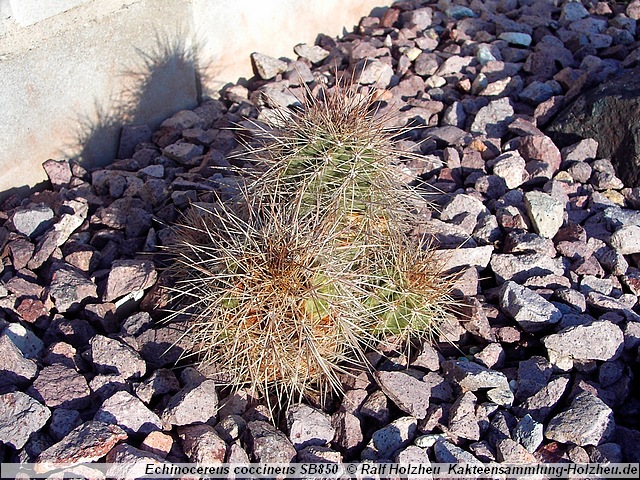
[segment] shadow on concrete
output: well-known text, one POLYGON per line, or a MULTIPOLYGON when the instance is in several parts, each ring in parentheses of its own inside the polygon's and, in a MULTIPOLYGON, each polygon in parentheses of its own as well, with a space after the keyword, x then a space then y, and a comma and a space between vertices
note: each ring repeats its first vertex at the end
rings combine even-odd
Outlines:
POLYGON ((169 34, 156 31, 153 51, 136 49, 136 58, 123 62, 122 71, 116 76, 120 90, 107 100, 96 98, 92 113, 76 114, 69 122, 76 125, 76 133, 71 142, 63 147, 60 156, 77 162, 87 169, 111 164, 117 158, 121 128, 126 125, 146 125, 152 130, 156 129, 162 121, 180 110, 195 108, 210 92, 203 91, 203 87, 212 75, 212 61, 204 56, 204 45, 186 31, 169 34))

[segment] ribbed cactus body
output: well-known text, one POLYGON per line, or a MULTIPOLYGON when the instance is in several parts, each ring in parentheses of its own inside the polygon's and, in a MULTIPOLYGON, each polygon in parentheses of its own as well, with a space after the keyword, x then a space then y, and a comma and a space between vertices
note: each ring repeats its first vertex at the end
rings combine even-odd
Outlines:
POLYGON ((273 125, 253 124, 252 137, 241 157, 257 166, 255 170, 247 173, 246 188, 235 202, 191 217, 178 232, 179 241, 171 248, 178 258, 173 270, 179 282, 176 290, 186 304, 180 312, 187 313, 188 339, 202 368, 213 366, 225 373, 233 386, 248 384, 263 394, 275 389, 281 401, 340 390, 345 364, 366 369, 364 352, 387 334, 409 341, 414 337, 429 337, 445 318, 445 308, 449 301, 447 286, 427 247, 407 235, 421 222, 416 210, 425 203, 418 191, 399 182, 393 165, 399 158, 392 136, 372 109, 372 96, 361 96, 353 87, 334 87, 306 100, 303 110, 277 113, 273 125))

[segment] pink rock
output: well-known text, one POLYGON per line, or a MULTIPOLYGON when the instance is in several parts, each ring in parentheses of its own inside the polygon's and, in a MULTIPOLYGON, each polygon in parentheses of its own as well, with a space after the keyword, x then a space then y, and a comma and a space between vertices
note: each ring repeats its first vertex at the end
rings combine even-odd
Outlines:
POLYGON ((227 445, 220 437, 212 426, 204 424, 181 427, 177 429, 182 442, 183 450, 192 462, 197 463, 212 464, 216 465, 224 462, 227 449, 227 445))
POLYGON ((34 469, 38 473, 44 473, 56 468, 56 464, 69 464, 74 465, 98 460, 107 454, 118 442, 127 438, 127 434, 117 425, 111 425, 101 422, 89 421, 76 428, 60 441, 42 452, 36 460, 34 469))
POLYGON ((57 190, 64 186, 68 186, 72 178, 72 172, 68 160, 57 160, 49 159, 42 164, 42 165, 54 188, 57 190))
POLYGON ((109 274, 103 300, 108 302, 119 298, 129 293, 146 289, 150 287, 155 283, 157 276, 155 269, 152 262, 145 260, 119 260, 114 262, 111 270, 109 274))

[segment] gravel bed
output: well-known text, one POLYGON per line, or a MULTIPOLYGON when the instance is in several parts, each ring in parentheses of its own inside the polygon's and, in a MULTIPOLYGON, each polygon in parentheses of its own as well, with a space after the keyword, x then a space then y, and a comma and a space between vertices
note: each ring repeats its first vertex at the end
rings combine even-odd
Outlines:
POLYGON ((320 34, 315 45, 296 45, 294 61, 252 54, 256 75, 248 84, 227 87, 220 98, 170 116, 154 133, 146 126, 124 126, 120 148, 123 158, 107 167, 89 172, 76 163, 52 159, 43 163, 52 187, 25 198, 9 197, 0 210, 0 427, 0 457, 6 462, 36 462, 43 471, 55 462, 225 462, 353 461, 446 462, 640 462, 640 313, 640 188, 623 184, 609 158, 601 158, 596 140, 587 138, 562 147, 542 132, 556 114, 588 88, 638 64, 640 51, 635 22, 640 18, 640 3, 507 0, 413 1, 397 2, 380 17, 363 17, 355 31, 336 40, 320 34), (396 355, 377 359, 375 372, 345 380, 346 394, 326 411, 300 403, 289 407, 277 428, 269 422, 266 407, 243 390, 232 395, 190 367, 173 369, 181 349, 166 350, 181 334, 176 328, 158 323, 168 296, 162 288, 161 247, 171 240, 171 226, 192 201, 213 202, 232 194, 237 181, 228 168, 240 146, 236 126, 247 119, 268 119, 269 109, 296 105, 304 87, 329 81, 336 69, 354 72, 359 83, 380 89, 380 112, 393 111, 392 126, 419 126, 401 139, 402 148, 424 155, 403 164, 399 172, 422 177, 434 206, 422 232, 432 238, 448 268, 460 272, 455 291, 465 313, 411 359, 396 355))

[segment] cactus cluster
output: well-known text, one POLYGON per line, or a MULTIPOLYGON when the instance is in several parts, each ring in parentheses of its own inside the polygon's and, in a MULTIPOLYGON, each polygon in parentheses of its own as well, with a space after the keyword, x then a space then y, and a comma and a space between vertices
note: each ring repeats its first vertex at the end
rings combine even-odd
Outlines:
POLYGON ((307 93, 302 109, 276 110, 269 123, 253 121, 241 156, 255 167, 243 173, 242 191, 231 201, 204 207, 195 204, 176 233, 176 243, 169 248, 175 259, 172 269, 181 306, 177 313, 185 320, 187 343, 199 366, 223 374, 226 382, 237 387, 248 385, 260 395, 274 394, 280 404, 305 397, 321 398, 342 388, 341 377, 353 368, 367 367, 365 352, 390 335, 408 345, 413 339, 426 340, 447 317, 450 280, 443 276, 429 246, 409 235, 420 223, 420 211, 427 206, 420 192, 400 181, 394 165, 400 157, 393 133, 385 128, 386 117, 375 114, 375 95, 361 92, 356 85, 336 85, 307 93))

